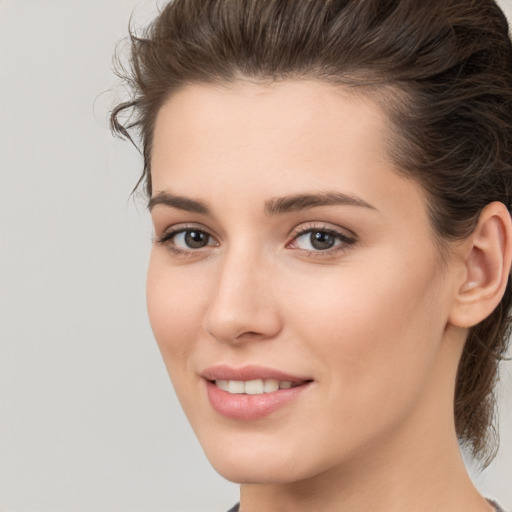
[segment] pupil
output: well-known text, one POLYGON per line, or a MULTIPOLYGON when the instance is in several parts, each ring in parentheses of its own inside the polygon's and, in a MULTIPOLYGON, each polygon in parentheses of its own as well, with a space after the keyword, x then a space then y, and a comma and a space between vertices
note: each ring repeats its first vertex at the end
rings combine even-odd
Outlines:
POLYGON ((312 232, 311 235, 311 245, 316 249, 321 250, 325 250, 330 248, 334 246, 335 242, 334 236, 328 233, 324 232, 312 232))
POLYGON ((187 245, 191 248, 200 248, 205 247, 208 243, 208 236, 206 233, 199 231, 187 231, 185 235, 185 241, 187 245))

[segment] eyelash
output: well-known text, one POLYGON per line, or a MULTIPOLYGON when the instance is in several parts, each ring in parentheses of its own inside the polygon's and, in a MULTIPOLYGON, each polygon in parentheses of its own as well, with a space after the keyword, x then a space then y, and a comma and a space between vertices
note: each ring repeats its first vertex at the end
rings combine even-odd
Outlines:
POLYGON ((354 235, 348 235, 343 232, 329 227, 312 224, 308 226, 300 228, 292 234, 292 241, 285 247, 289 247, 292 243, 296 243, 298 239, 308 234, 319 233, 326 234, 332 236, 338 244, 333 247, 322 250, 318 249, 316 250, 298 249, 308 256, 313 257, 326 257, 336 255, 346 251, 358 241, 354 235))
MULTIPOLYGON (((300 249, 306 256, 314 257, 331 256, 345 251, 357 242, 356 237, 348 235, 340 231, 325 226, 321 227, 317 225, 311 225, 296 230, 292 235, 292 240, 285 246, 288 248, 300 238, 308 234, 317 233, 321 233, 329 235, 335 238, 340 243, 331 248, 314 250, 300 249)), ((206 248, 210 245, 195 249, 194 248, 184 249, 178 247, 172 242, 175 237, 180 234, 193 231, 205 235, 211 239, 215 239, 207 230, 199 228, 196 226, 182 226, 166 233, 156 238, 156 243, 164 246, 173 253, 178 256, 185 256, 185 257, 197 255, 201 250, 206 248)))
POLYGON ((182 226, 176 229, 166 232, 162 235, 157 237, 156 243, 164 246, 174 254, 178 256, 193 256, 197 254, 202 249, 195 249, 191 248, 187 250, 178 247, 172 243, 173 239, 179 234, 193 231, 197 233, 201 233, 213 239, 213 236, 208 233, 207 230, 200 228, 196 226, 182 226))

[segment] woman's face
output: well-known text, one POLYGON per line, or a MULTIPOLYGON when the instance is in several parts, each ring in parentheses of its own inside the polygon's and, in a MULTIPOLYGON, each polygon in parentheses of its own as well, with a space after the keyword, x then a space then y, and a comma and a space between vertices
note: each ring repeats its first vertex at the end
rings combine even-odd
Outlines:
POLYGON ((441 266, 420 185, 399 175, 388 158, 385 143, 391 130, 381 110, 369 100, 317 81, 291 81, 270 85, 244 83, 223 87, 190 85, 174 95, 160 110, 156 123, 152 159, 153 198, 150 205, 155 234, 148 274, 147 296, 150 321, 178 397, 211 463, 227 478, 241 482, 291 482, 338 470, 396 443, 410 442, 431 435, 442 410, 450 410, 456 355, 448 366, 446 344, 454 284, 449 261, 441 266))

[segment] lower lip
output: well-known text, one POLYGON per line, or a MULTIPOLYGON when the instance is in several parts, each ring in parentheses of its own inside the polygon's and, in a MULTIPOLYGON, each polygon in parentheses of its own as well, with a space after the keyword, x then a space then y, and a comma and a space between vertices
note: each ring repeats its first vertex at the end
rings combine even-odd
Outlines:
POLYGON ((232 419, 249 421, 265 417, 289 403, 298 397, 308 388, 310 383, 294 387, 256 395, 240 394, 233 394, 223 390, 218 387, 212 382, 206 381, 207 394, 210 402, 215 411, 224 416, 232 419))

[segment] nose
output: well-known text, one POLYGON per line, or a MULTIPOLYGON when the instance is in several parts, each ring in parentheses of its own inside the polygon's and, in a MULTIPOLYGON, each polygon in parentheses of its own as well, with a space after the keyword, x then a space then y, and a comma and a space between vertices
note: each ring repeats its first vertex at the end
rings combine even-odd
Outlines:
POLYGON ((271 267, 255 257, 239 254, 233 254, 226 257, 219 265, 211 300, 204 317, 204 328, 207 333, 219 342, 233 344, 239 344, 249 340, 266 340, 275 337, 282 328, 282 319, 275 298, 275 281, 271 267))

